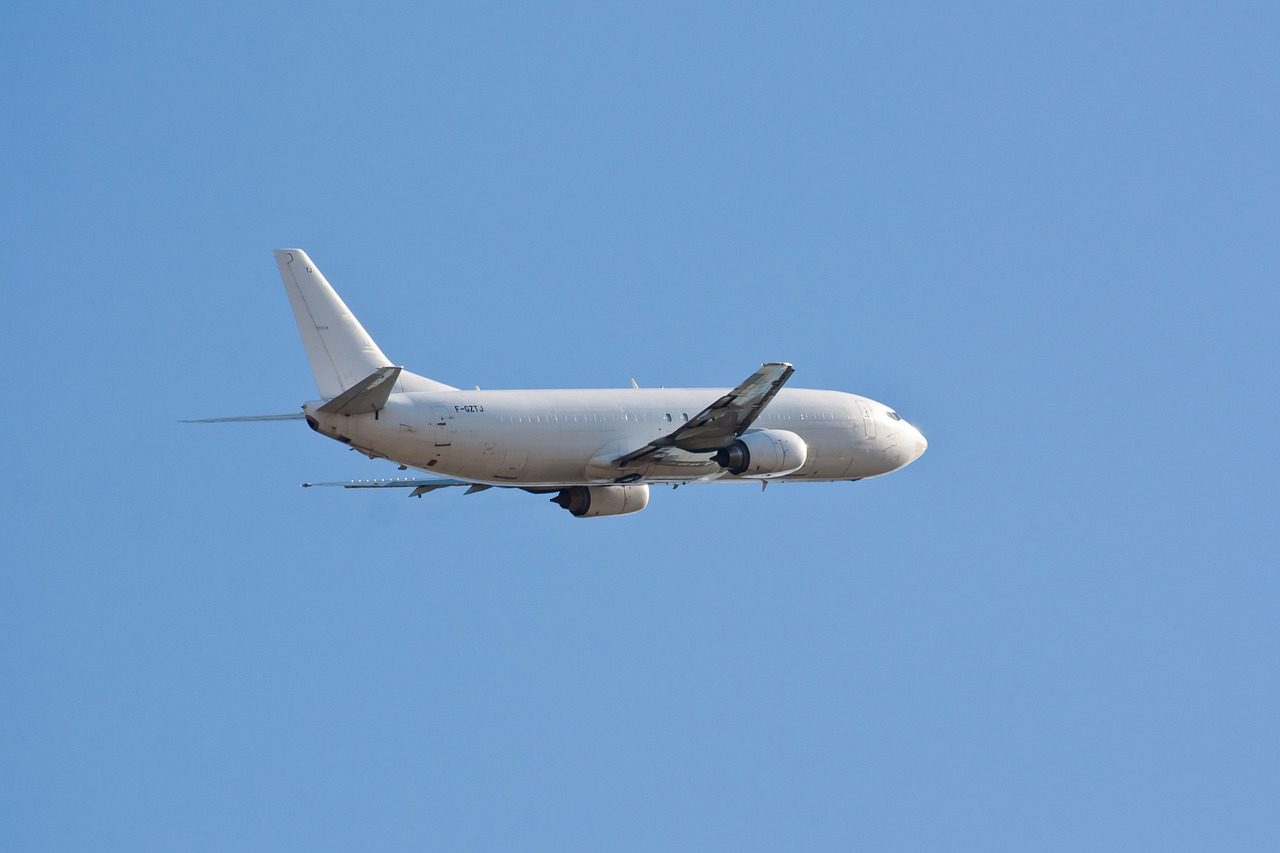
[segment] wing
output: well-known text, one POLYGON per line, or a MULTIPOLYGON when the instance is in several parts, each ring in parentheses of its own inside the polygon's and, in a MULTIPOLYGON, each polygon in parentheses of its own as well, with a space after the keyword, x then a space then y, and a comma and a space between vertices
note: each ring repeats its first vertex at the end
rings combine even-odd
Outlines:
POLYGON ((413 490, 409 496, 416 497, 438 489, 450 487, 468 487, 467 495, 494 487, 486 484, 479 484, 457 479, 431 477, 433 478, 400 478, 309 483, 302 483, 300 487, 307 488, 318 486, 327 487, 339 487, 351 489, 409 488, 413 490))
POLYGON ((692 452, 709 452, 728 446, 750 426, 795 370, 789 363, 766 363, 748 378, 674 431, 620 458, 616 464, 624 466, 664 448, 673 447, 692 452))

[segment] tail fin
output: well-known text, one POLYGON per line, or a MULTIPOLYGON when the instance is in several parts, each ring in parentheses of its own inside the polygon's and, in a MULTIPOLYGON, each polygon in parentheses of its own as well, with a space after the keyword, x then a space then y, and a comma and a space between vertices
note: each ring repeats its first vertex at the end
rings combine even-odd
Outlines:
MULTIPOLYGON (((275 256, 320 394, 327 398, 334 398, 380 369, 392 364, 302 249, 276 249, 275 256)), ((403 371, 397 390, 444 390, 452 387, 403 371)))

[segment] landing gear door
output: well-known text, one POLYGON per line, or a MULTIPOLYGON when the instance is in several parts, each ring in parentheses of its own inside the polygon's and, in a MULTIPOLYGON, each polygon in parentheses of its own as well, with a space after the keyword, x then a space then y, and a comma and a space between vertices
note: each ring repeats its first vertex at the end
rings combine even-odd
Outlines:
POLYGON ((452 408, 441 404, 433 404, 431 408, 431 420, 430 429, 435 447, 446 447, 452 445, 452 439, 456 431, 455 414, 452 408))

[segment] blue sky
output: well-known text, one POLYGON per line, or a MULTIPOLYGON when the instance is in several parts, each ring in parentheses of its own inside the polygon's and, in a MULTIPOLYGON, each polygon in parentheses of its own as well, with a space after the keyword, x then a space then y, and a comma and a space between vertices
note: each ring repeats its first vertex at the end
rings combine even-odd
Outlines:
POLYGON ((0 845, 8 849, 1256 849, 1280 833, 1276 482, 1280 75, 1275 4, 1008 4, 970 5, 479 5, 360 9, 349 4, 45 5, 8 8, 0 32, 0 168, 7 416, 0 549, 0 845), (929 454, 895 477, 855 484, 657 491, 644 514, 584 523, 529 495, 429 496, 300 491, 301 480, 385 476, 388 470, 292 424, 190 428, 177 418, 290 410, 315 392, 269 250, 305 246, 391 358, 450 384, 513 387, 734 384, 766 359, 795 363, 794 385, 853 390, 894 405, 929 435, 929 454))

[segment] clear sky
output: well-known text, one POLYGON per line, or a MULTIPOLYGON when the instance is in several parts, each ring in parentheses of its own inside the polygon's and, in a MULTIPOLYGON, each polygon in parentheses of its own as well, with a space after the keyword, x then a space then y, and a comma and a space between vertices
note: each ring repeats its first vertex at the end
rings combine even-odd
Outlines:
POLYGON ((1219 3, 480 5, 366 9, 361 4, 11 4, 0 16, 0 270, 5 304, 0 583, 0 848, 16 850, 441 849, 445 850, 1256 849, 1280 836, 1277 321, 1280 317, 1280 6, 1219 3), (298 482, 393 473, 293 423, 186 427, 177 418, 289 411, 315 393, 270 249, 304 246, 393 360, 456 386, 732 385, 768 359, 795 363, 794 385, 852 390, 894 405, 930 437, 927 456, 896 476, 857 484, 658 490, 640 516, 579 522, 537 496, 300 491, 298 482))

